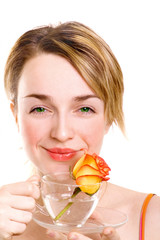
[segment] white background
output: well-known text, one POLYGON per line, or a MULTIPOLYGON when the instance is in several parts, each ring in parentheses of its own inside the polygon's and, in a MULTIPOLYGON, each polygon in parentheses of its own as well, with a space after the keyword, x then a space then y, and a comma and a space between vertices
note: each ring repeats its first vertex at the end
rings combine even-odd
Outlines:
POLYGON ((12 116, 9 111, 9 106, 3 88, 3 75, 5 62, 11 48, 18 37, 26 31, 37 26, 68 21, 72 20, 81 22, 87 25, 96 31, 99 35, 103 37, 110 46, 121 65, 124 76, 125 91, 124 100, 124 110, 126 122, 127 140, 121 133, 117 127, 114 127, 105 138, 102 150, 101 155, 111 167, 111 182, 138 191, 160 193, 160 148, 159 144, 160 130, 160 69, 160 8, 159 1, 152 0, 148 1, 138 0, 100 0, 96 1, 92 0, 26 0, 1 0, 0 3, 0 154, 0 185, 12 182, 26 179, 28 172, 24 169, 27 167, 25 163, 26 158, 23 152, 19 150, 20 144, 19 139, 12 116))

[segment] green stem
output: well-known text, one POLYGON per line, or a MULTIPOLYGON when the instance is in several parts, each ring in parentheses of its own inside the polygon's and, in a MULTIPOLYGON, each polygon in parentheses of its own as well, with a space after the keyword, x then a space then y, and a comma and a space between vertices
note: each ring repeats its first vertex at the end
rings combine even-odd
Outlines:
MULTIPOLYGON (((74 202, 69 202, 60 213, 56 216, 54 220, 56 221, 70 208, 73 203, 74 202)), ((82 190, 78 187, 76 187, 71 197, 72 198, 73 198, 82 190)))

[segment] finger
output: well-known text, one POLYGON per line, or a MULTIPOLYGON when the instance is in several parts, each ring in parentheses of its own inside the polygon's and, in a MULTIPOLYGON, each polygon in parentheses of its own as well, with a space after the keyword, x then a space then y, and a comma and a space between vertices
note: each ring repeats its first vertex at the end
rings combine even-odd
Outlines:
POLYGON ((0 232, 0 239, 3 240, 3 239, 8 240, 12 240, 12 237, 10 233, 4 232, 0 232))
POLYGON ((9 184, 2 187, 11 194, 15 195, 32 196, 32 197, 37 199, 38 197, 39 199, 40 192, 39 187, 34 184, 31 182, 21 182, 19 183, 9 184))
POLYGON ((40 176, 36 175, 34 175, 32 176, 26 181, 34 183, 38 186, 39 186, 40 180, 40 176))
POLYGON ((4 219, 3 222, 3 227, 1 222, 1 226, 0 226, 2 230, 0 232, 0 240, 2 235, 3 239, 9 239, 9 237, 10 237, 14 234, 20 234, 24 232, 26 228, 26 224, 25 223, 21 223, 13 221, 8 219, 4 219))
POLYGON ((12 235, 15 234, 22 234, 26 229, 26 224, 25 223, 21 223, 13 221, 11 221, 10 228, 10 232, 11 230, 12 235))
POLYGON ((40 180, 41 182, 40 176, 36 175, 34 175, 30 177, 27 181, 28 182, 34 183, 33 184, 37 187, 35 188, 37 192, 35 193, 37 194, 36 198, 37 200, 40 196, 40 180))
POLYGON ((32 213, 28 211, 26 211, 14 209, 11 208, 9 215, 9 219, 12 221, 15 221, 16 222, 28 224, 32 219, 32 213))
POLYGON ((35 201, 35 199, 31 197, 24 196, 20 196, 12 195, 9 201, 10 206, 13 208, 23 210, 27 210, 31 211, 34 210, 35 206, 36 206, 35 201))
POLYGON ((70 232, 68 235, 68 239, 71 240, 91 240, 91 238, 85 236, 76 232, 70 232))
POLYGON ((56 240, 67 240, 67 236, 65 234, 54 231, 49 229, 48 231, 47 229, 47 235, 53 239, 56 240))
POLYGON ((116 230, 113 228, 108 228, 110 227, 106 228, 105 228, 103 232, 102 239, 103 240, 120 240, 120 237, 116 230))

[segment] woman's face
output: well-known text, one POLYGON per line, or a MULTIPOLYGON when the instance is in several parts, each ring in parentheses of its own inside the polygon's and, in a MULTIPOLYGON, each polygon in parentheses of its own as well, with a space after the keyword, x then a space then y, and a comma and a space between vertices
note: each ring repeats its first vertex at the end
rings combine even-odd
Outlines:
POLYGON ((25 64, 20 80, 18 88, 18 109, 16 117, 18 128, 23 140, 24 148, 28 155, 30 160, 37 166, 39 170, 45 173, 53 171, 61 171, 68 170, 69 165, 71 165, 75 162, 76 151, 85 148, 90 154, 95 153, 99 154, 104 135, 108 130, 109 126, 106 124, 106 120, 104 114, 104 104, 88 86, 81 76, 79 74, 67 60, 59 56, 51 54, 41 54, 30 60, 25 64))

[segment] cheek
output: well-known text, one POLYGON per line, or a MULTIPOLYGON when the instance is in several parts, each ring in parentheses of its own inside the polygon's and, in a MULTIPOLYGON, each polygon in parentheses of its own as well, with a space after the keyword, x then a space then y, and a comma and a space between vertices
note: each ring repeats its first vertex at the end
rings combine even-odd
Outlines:
POLYGON ((19 131, 21 135, 24 146, 26 148, 36 147, 38 142, 39 142, 41 138, 44 134, 44 128, 41 127, 42 125, 40 127, 36 120, 36 123, 34 123, 34 121, 27 120, 27 118, 25 119, 21 118, 19 122, 19 131))
POLYGON ((101 120, 93 121, 83 132, 83 137, 88 146, 89 149, 87 150, 91 151, 90 153, 96 152, 95 153, 99 154, 103 141, 104 136, 106 132, 105 129, 105 123, 101 120))

